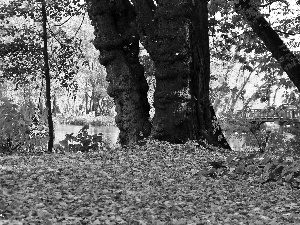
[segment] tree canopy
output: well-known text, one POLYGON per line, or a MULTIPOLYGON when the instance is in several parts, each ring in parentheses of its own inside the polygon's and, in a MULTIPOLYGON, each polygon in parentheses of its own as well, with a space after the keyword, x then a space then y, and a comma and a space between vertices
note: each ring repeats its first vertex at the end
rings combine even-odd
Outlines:
MULTIPOLYGON (((134 73, 142 74, 141 62, 146 70, 146 77, 150 77, 147 67, 151 68, 150 76, 155 78, 155 85, 154 100, 148 100, 155 109, 154 119, 149 118, 148 113, 150 105, 147 100, 147 93, 146 81, 139 75, 133 75, 139 82, 134 85, 139 96, 144 96, 142 102, 133 104, 145 109, 140 119, 129 119, 129 121, 143 121, 141 127, 134 131, 135 140, 149 135, 149 119, 154 124, 151 133, 173 141, 177 138, 170 138, 176 122, 168 116, 164 118, 166 108, 172 109, 168 104, 175 104, 173 113, 185 101, 183 95, 171 103, 168 97, 177 95, 175 90, 190 81, 191 95, 195 95, 196 105, 206 108, 219 106, 233 112, 242 101, 245 108, 257 99, 270 105, 282 92, 278 91, 281 87, 285 89, 284 95, 287 102, 296 101, 298 94, 297 74, 298 66, 297 51, 292 51, 288 48, 297 45, 292 39, 298 32, 298 3, 282 1, 228 1, 218 0, 206 2, 178 1, 179 5, 161 1, 98 1, 103 10, 93 6, 94 1, 87 1, 88 10, 95 28, 96 37, 94 44, 100 51, 100 63, 107 66, 112 58, 112 47, 122 51, 134 73), (171 27, 176 26, 174 18, 177 14, 181 17, 177 20, 190 25, 194 30, 189 32, 197 37, 189 42, 197 47, 190 62, 190 53, 183 40, 177 38, 180 30, 171 27), (187 73, 183 63, 191 64, 204 61, 189 71, 191 78, 182 78, 182 84, 169 82, 174 74, 187 73), (100 39, 109 37, 103 32, 102 37, 98 38, 99 28, 102 32, 106 22, 109 26, 107 32, 116 27, 116 33, 110 37, 112 42, 100 39), (105 12, 112 20, 104 19, 102 25, 98 26, 91 16, 92 10, 102 16, 105 12), (252 86, 255 93, 250 94, 247 89, 252 79, 260 79, 261 84, 252 86), (138 55, 142 43, 148 52, 150 61, 138 55), (174 90, 171 95, 166 94, 166 87, 172 85, 174 90), (193 74, 198 70, 204 75, 201 79, 193 74), (159 124, 164 124, 166 133, 162 135, 159 124), (284 51, 278 50, 284 42, 288 43, 284 51), (177 39, 172 49, 170 40, 177 39), (215 74, 215 67, 220 67, 221 71, 215 74), (191 90, 204 87, 203 91, 191 90), (162 48, 164 37, 166 49, 162 48), (232 82, 234 76, 236 80, 234 86, 232 82), (163 104, 165 109, 159 111, 163 104), (204 84, 197 87, 200 81, 204 84), (170 72, 165 71, 170 66, 170 72), (203 99, 201 105, 198 99, 203 99), (165 12, 172 13, 167 16, 165 12), (179 63, 177 68, 175 61, 179 63), (203 41, 197 43, 198 39, 203 41), (174 20, 174 25, 170 22, 174 20)), ((41 78, 42 62, 41 25, 41 15, 36 2, 28 1, 8 1, 1 5, 2 28, 1 37, 1 46, 2 79, 11 79, 16 85, 25 84, 41 78)), ((86 67, 93 68, 84 49, 85 38, 78 35, 84 21, 85 4, 81 1, 51 1, 47 7, 49 37, 50 69, 51 78, 57 80, 62 86, 74 91, 78 90, 78 82, 74 77, 86 67), (80 15, 82 19, 77 20, 77 27, 68 30, 64 28, 69 21, 80 15)), ((111 71, 106 66, 107 80, 113 85, 108 85, 108 94, 115 98, 118 114, 116 118, 117 124, 126 121, 124 108, 127 97, 121 93, 131 85, 119 78, 118 71, 111 71), (120 87, 121 82, 125 87, 120 87)), ((89 77, 86 81, 91 83, 92 92, 85 94, 85 98, 91 99, 89 110, 100 109, 106 86, 105 81, 89 77)), ((214 135, 212 125, 205 124, 200 125, 202 134, 197 138, 214 135)), ((210 121, 215 112, 203 112, 204 121, 210 121)), ((189 129, 189 125, 179 126, 177 131, 189 129)), ((177 117, 183 122, 187 111, 177 117)), ((128 125, 124 125, 124 132, 128 134, 128 125)), ((199 107, 197 113, 202 112, 199 107)), ((187 34, 183 32, 182 37, 187 34)))

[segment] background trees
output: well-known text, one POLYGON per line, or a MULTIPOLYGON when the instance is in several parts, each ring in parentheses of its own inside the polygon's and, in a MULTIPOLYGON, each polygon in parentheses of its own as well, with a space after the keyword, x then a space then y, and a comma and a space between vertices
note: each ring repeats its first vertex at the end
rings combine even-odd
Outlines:
MULTIPOLYGON (((285 79, 274 79, 282 75, 284 70, 291 74, 291 70, 287 71, 286 64, 290 64, 292 59, 294 65, 298 65, 296 59, 290 51, 291 59, 284 55, 276 56, 274 51, 281 46, 272 42, 272 35, 269 31, 270 27, 262 15, 268 6, 269 12, 267 16, 271 17, 272 4, 288 4, 288 3, 261 1, 249 1, 236 3, 224 1, 210 1, 209 5, 202 1, 198 3, 186 2, 171 3, 158 1, 133 1, 133 5, 126 1, 118 1, 109 4, 105 1, 99 1, 97 5, 107 4, 107 9, 112 9, 111 22, 118 18, 114 13, 114 7, 133 7, 137 15, 138 31, 141 42, 147 50, 155 65, 156 90, 154 96, 155 113, 151 132, 153 137, 179 143, 181 138, 199 139, 200 137, 193 136, 193 129, 200 133, 208 139, 207 135, 213 137, 212 126, 201 121, 204 117, 204 121, 211 120, 211 113, 198 109, 196 114, 200 113, 198 119, 199 128, 189 128, 187 121, 192 121, 192 113, 187 109, 178 109, 184 104, 188 105, 183 93, 178 95, 185 87, 189 94, 193 95, 193 86, 189 87, 189 79, 194 80, 186 74, 193 73, 184 67, 188 64, 192 66, 194 58, 198 55, 189 51, 189 44, 200 48, 201 57, 194 60, 200 62, 199 69, 204 74, 201 81, 193 80, 191 84, 198 84, 203 88, 208 86, 204 73, 209 75, 209 71, 206 67, 209 61, 208 39, 204 37, 208 32, 212 35, 211 50, 212 56, 224 62, 241 62, 240 70, 247 76, 240 85, 240 90, 232 86, 229 109, 232 113, 237 102, 241 100, 247 105, 252 101, 258 99, 270 105, 273 86, 286 84, 285 79), (245 99, 245 88, 252 75, 258 74, 263 84, 256 87, 257 93, 245 99), (260 17, 260 25, 268 31, 264 33, 269 39, 257 40, 257 34, 260 38, 263 29, 258 30, 253 27, 260 17), (287 58, 281 68, 267 52, 268 48, 278 61, 281 56, 287 58), (197 27, 197 31, 190 30, 180 33, 184 27, 197 27), (198 43, 193 41, 193 33, 203 40, 198 43), (209 9, 209 20, 201 16, 208 15, 207 5, 209 9), (186 43, 180 35, 190 38, 186 43), (184 130, 190 130, 184 134, 180 133, 184 130), (191 11, 196 17, 190 16, 191 11), (217 14, 221 15, 218 20, 217 14), (260 13, 258 7, 262 8, 260 13), (266 73, 262 77, 261 73, 266 73), (246 19, 247 24, 242 18, 246 19)), ((97 15, 102 16, 102 14, 97 12, 94 1, 89 1, 89 13, 97 28, 96 35, 106 26, 104 21, 100 23, 96 21, 97 15)), ((201 108, 208 108, 207 97, 195 96, 195 99, 201 99, 202 103, 196 102, 194 106, 188 106, 193 109, 203 104, 201 108)), ((291 12, 291 6, 282 9, 286 12, 291 12)), ((286 20, 281 26, 286 29, 287 24, 286 20)), ((116 44, 116 48, 121 46, 122 41, 120 39, 120 45, 116 44)), ((204 88, 201 93, 209 93, 204 88)), ((277 34, 277 40, 283 42, 277 34)), ((101 52, 101 45, 96 46, 101 52)), ((101 42, 101 37, 95 39, 101 42)), ((278 87, 274 90, 277 94, 278 87)), ((294 77, 292 81, 297 83, 294 77)), ((201 88, 196 85, 195 89, 201 88)), ((194 90, 194 94, 199 92, 194 90)), ((213 139, 209 142, 214 143, 213 139)))
MULTIPOLYGON (((48 21, 44 24, 47 32, 47 48, 49 55, 49 69, 52 89, 48 95, 51 99, 52 107, 46 107, 45 88, 45 76, 43 72, 44 67, 43 56, 43 47, 45 44, 42 39, 42 25, 41 4, 29 1, 9 1, 5 4, 1 4, 0 11, 3 19, 0 24, 1 28, 0 56, 1 68, 0 76, 1 82, 1 97, 7 97, 15 103, 19 104, 19 110, 29 116, 25 118, 33 123, 33 119, 45 127, 49 111, 44 109, 51 108, 54 114, 59 113, 64 113, 65 117, 76 114, 79 110, 80 106, 85 106, 83 97, 81 101, 81 92, 86 82, 78 86, 79 76, 84 78, 90 76, 90 70, 85 71, 83 62, 88 60, 89 55, 97 59, 97 54, 92 54, 90 39, 91 32, 87 32, 91 27, 79 2, 57 2, 46 7, 46 14, 48 21), (77 101, 70 101, 71 99, 75 100, 77 96, 77 101), (82 30, 82 25, 86 26, 82 30), (88 35, 86 39, 84 35, 88 35)), ((110 99, 106 93, 98 96, 97 102, 106 97, 106 104, 102 104, 103 111, 110 115, 113 107, 110 99)), ((104 78, 105 74, 97 78, 102 81, 99 87, 103 88, 107 85, 104 78)), ((101 68, 93 69, 93 73, 97 73, 101 68)), ((50 126, 47 132, 53 130, 50 126)), ((97 89, 94 93, 101 92, 97 89)))
MULTIPOLYGON (((254 2, 249 0, 245 1, 240 0, 235 6, 236 11, 241 14, 251 27, 255 33, 263 42, 267 49, 271 52, 273 57, 278 61, 285 72, 286 72, 290 79, 298 89, 299 92, 300 86, 299 74, 300 64, 297 58, 284 43, 280 37, 263 16, 259 11, 258 8, 261 2, 254 2)), ((298 28, 294 29, 290 29, 285 33, 288 35, 293 35, 295 31, 298 32, 298 28)), ((272 2, 268 3, 272 5, 272 2)), ((286 5, 290 5, 287 2, 286 5)))
MULTIPOLYGON (((265 43, 261 41, 251 27, 251 21, 255 17, 249 17, 246 11, 251 7, 256 10, 255 16, 264 16, 270 24, 278 33, 281 39, 288 35, 297 33, 296 16, 289 16, 275 21, 273 14, 281 12, 286 16, 292 13, 296 6, 278 1, 249 1, 239 6, 230 1, 211 1, 207 4, 201 1, 196 4, 188 1, 179 3, 147 1, 141 6, 142 1, 123 1, 101 1, 97 3, 99 7, 105 6, 105 12, 96 7, 90 8, 94 1, 88 1, 89 12, 96 28, 96 37, 95 46, 101 50, 100 62, 107 67, 120 53, 124 59, 115 61, 130 69, 123 75, 124 70, 116 64, 108 70, 109 87, 104 79, 105 70, 94 60, 99 52, 91 50, 90 35, 91 31, 84 28, 89 26, 79 1, 59 3, 55 2, 49 6, 48 17, 50 68, 53 90, 51 94, 56 111, 71 115, 79 115, 83 112, 95 111, 96 113, 111 114, 111 110, 101 110, 109 108, 112 102, 105 91, 108 86, 108 93, 114 97, 117 107, 117 122, 121 130, 121 143, 133 142, 149 135, 152 120, 152 136, 162 140, 169 140, 173 142, 184 142, 188 139, 199 139, 204 137, 211 143, 218 145, 213 121, 209 122, 214 112, 208 109, 208 105, 213 104, 218 116, 225 112, 232 113, 238 108, 244 108, 260 101, 266 106, 274 104, 283 93, 287 102, 295 101, 298 95, 283 69, 267 50, 265 43), (154 101, 149 94, 146 81, 155 88, 154 101), (209 54, 211 63, 210 95, 208 94, 209 78, 209 54), (148 113, 150 105, 155 105, 155 114, 150 117, 148 113), (250 84, 253 78, 261 81, 259 85, 250 84), (194 74, 203 74, 202 81, 194 81, 200 78, 194 74), (194 16, 201 11, 206 18, 194 16), (201 38, 201 42, 194 41, 193 35, 201 38), (200 55, 196 51, 192 45, 199 47, 200 55), (142 73, 141 63, 144 67, 146 78, 142 73), (210 39, 200 36, 209 33, 210 39), (109 20, 112 26, 105 27, 109 20), (249 22, 249 27, 242 18, 249 22), (145 47, 148 52, 140 50, 145 47), (174 19, 173 14, 180 17, 174 19), (253 93, 248 91, 250 86, 253 93), (99 17, 103 23, 99 24, 99 17)), ((1 10, 5 23, 1 23, 2 28, 1 59, 2 66, 3 90, 7 89, 9 81, 25 90, 19 91, 20 96, 31 96, 31 101, 43 111, 44 86, 42 72, 41 30, 39 5, 28 1, 9 1, 7 5, 2 5, 1 10)))
MULTIPOLYGON (((231 5, 224 1, 213 1, 210 6, 212 8, 210 21, 213 26, 210 27, 211 41, 211 48, 213 57, 221 60, 220 65, 224 64, 232 66, 226 66, 228 69, 227 77, 232 77, 233 66, 239 64, 242 71, 246 71, 245 78, 240 72, 239 79, 247 80, 247 74, 252 73, 252 77, 246 85, 244 96, 239 96, 237 108, 248 108, 252 103, 258 104, 257 98, 264 104, 259 104, 255 107, 262 107, 270 105, 280 105, 282 101, 285 101, 286 97, 292 93, 298 96, 298 91, 285 72, 283 67, 273 57, 273 52, 268 50, 265 44, 256 33, 257 30, 252 29, 253 18, 247 17, 244 21, 242 12, 238 10, 237 5, 231 5), (261 81, 255 87, 251 86, 251 82, 254 76, 261 81), (248 90, 251 90, 251 95, 247 94, 248 90)), ((269 24, 265 30, 266 24, 262 25, 260 32, 274 28, 277 33, 277 40, 284 41, 291 49, 287 52, 297 55, 300 49, 295 47, 298 43, 294 41, 299 29, 297 18, 299 7, 294 2, 272 1, 247 1, 254 5, 256 11, 252 11, 253 16, 258 16, 265 19, 269 24)), ((238 87, 244 87, 240 83, 238 87)), ((265 38, 269 35, 265 33, 265 38)))

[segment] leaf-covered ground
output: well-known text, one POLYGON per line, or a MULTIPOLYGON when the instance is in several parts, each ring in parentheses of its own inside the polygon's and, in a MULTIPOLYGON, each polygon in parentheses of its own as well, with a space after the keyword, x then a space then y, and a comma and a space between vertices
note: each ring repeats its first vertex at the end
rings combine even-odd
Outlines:
POLYGON ((272 182, 261 184, 254 175, 239 175, 229 174, 213 177, 203 176, 203 170, 207 169, 209 161, 224 160, 229 153, 217 153, 211 150, 197 147, 191 144, 181 145, 174 145, 153 142, 142 146, 104 150, 97 153, 49 154, 38 156, 0 156, 0 224, 119 224, 213 224, 300 224, 300 191, 287 184, 280 184, 272 182))

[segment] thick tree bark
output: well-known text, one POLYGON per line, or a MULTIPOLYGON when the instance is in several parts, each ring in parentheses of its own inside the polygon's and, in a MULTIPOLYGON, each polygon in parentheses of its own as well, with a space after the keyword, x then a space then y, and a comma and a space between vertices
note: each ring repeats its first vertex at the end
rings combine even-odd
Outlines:
POLYGON ((151 125, 149 121, 149 113, 150 107, 147 98, 148 85, 144 75, 144 71, 142 65, 140 65, 138 57, 139 51, 139 36, 136 29, 134 9, 128 0, 117 0, 113 1, 107 0, 87 0, 89 16, 95 29, 95 37, 94 45, 100 51, 100 55, 99 59, 100 63, 106 67, 108 85, 108 94, 113 97, 116 105, 116 124, 120 130, 120 134, 119 138, 122 145, 127 145, 133 143, 145 137, 149 136, 151 129, 151 125))
POLYGON ((52 115, 51 98, 51 84, 49 68, 49 59, 47 49, 47 42, 48 44, 47 35, 47 21, 46 8, 46 4, 45 0, 43 0, 42 3, 42 7, 43 35, 43 39, 44 45, 43 49, 44 61, 45 65, 44 66, 45 79, 46 83, 46 104, 48 111, 48 121, 49 135, 48 148, 48 152, 51 153, 53 148, 54 138, 54 131, 52 115))
MULTIPOLYGON (((155 112, 151 134, 155 139, 168 141, 174 143, 183 143, 190 139, 200 140, 199 125, 195 105, 196 102, 191 93, 190 87, 191 83, 190 52, 190 41, 187 37, 189 31, 190 21, 187 17, 189 12, 183 9, 184 6, 180 5, 179 1, 173 0, 157 1, 158 5, 154 12, 153 6, 148 3, 152 1, 140 0, 135 0, 134 5, 138 14, 139 30, 144 45, 154 62, 156 69, 155 77, 156 79, 156 87, 154 95, 154 102, 155 112)), ((204 131, 204 125, 200 128, 204 131)))
POLYGON ((209 98, 210 70, 210 59, 209 38, 208 34, 209 30, 208 15, 207 0, 198 0, 200 1, 195 1, 195 5, 193 6, 191 28, 191 48, 193 52, 193 65, 194 69, 192 73, 192 84, 191 88, 193 93, 196 98, 196 108, 198 117, 198 121, 203 120, 205 129, 211 138, 209 142, 217 146, 222 147, 226 149, 231 149, 227 141, 217 120, 214 109, 211 104, 209 98))
POLYGON ((288 48, 281 39, 278 34, 274 31, 270 25, 260 13, 257 7, 253 5, 251 0, 239 0, 235 7, 237 13, 241 14, 251 27, 253 30, 264 43, 269 51, 271 52, 273 57, 278 61, 291 80, 295 85, 300 92, 300 65, 299 61, 295 56, 288 48))
MULTIPOLYGON (((210 64, 210 57, 208 33, 208 19, 207 0, 197 1, 194 6, 192 1, 174 0, 165 0, 157 1, 156 9, 151 0, 135 0, 134 5, 138 15, 139 31, 143 43, 155 64, 156 70, 155 76, 156 80, 156 87, 154 95, 154 100, 155 114, 153 120, 153 128, 151 134, 156 139, 168 141, 174 143, 183 143, 189 140, 205 140, 209 143, 219 146, 224 145, 219 143, 217 137, 221 134, 213 131, 221 127, 214 127, 212 121, 211 110, 209 98, 210 64)), ((227 142, 223 135, 223 142, 227 142)), ((230 148, 227 143, 226 148, 230 148)))

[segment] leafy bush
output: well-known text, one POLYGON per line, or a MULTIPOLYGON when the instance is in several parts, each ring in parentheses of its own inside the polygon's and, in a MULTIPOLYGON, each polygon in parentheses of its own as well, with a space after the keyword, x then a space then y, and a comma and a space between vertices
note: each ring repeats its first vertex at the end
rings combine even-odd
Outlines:
POLYGON ((0 98, 0 125, 1 123, 0 132, 0 152, 5 153, 22 150, 27 150, 27 151, 39 146, 42 146, 45 142, 45 127, 38 124, 34 125, 31 119, 26 117, 25 113, 18 110, 18 105, 12 103, 9 99, 5 98, 0 98))
POLYGON ((300 188, 300 157, 291 157, 281 156, 276 158, 272 158, 268 156, 262 156, 257 153, 250 154, 243 154, 239 156, 230 156, 224 161, 216 161, 208 162, 208 168, 200 173, 205 176, 216 177, 219 175, 230 175, 237 176, 246 175, 251 176, 255 178, 258 183, 264 184, 270 182, 276 182, 281 183, 285 182, 296 188, 300 188))

